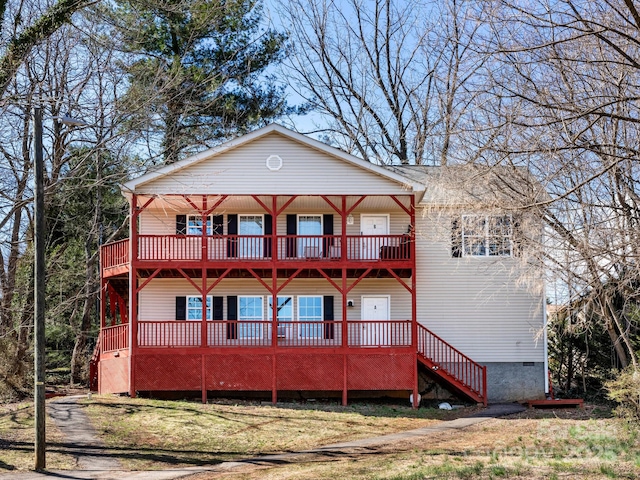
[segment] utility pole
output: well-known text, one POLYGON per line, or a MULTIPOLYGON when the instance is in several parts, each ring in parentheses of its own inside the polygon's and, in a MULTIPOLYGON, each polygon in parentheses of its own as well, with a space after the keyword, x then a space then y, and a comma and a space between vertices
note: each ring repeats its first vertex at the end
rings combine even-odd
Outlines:
POLYGON ((35 470, 42 470, 46 468, 46 439, 45 430, 46 426, 45 397, 45 228, 44 205, 44 172, 42 116, 41 107, 34 107, 34 126, 35 148, 34 177, 35 181, 34 198, 34 248, 35 252, 34 265, 34 361, 35 383, 34 387, 35 425, 35 470))

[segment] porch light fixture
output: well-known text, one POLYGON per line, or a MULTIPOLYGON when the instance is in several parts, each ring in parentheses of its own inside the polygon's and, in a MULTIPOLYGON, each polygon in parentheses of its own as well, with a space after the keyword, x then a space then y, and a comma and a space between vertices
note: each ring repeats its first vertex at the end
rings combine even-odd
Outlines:
POLYGON ((349 214, 347 217, 346 221, 347 225, 353 225, 354 223, 354 218, 352 214, 349 214))

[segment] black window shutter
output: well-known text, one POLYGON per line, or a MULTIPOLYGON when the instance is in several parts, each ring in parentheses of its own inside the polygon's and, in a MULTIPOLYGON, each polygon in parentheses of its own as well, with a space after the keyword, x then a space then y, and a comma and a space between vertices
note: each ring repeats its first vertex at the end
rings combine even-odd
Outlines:
MULTIPOLYGON (((297 235, 297 214, 286 214, 286 235, 297 235)), ((290 258, 293 257, 297 257, 297 247, 295 238, 288 238, 286 244, 286 257, 290 258)))
POLYGON ((323 320, 331 323, 326 324, 324 327, 324 339, 334 339, 334 300, 334 296, 323 296, 323 320))
POLYGON ((233 321, 237 321, 237 316, 238 296, 227 296, 227 319, 230 323, 227 323, 227 339, 237 339, 237 323, 231 323, 233 321))
POLYGON ((175 313, 175 319, 178 320, 186 320, 186 297, 184 296, 177 296, 175 299, 175 306, 176 304, 175 313))
POLYGON ((522 219, 520 215, 514 215, 512 218, 512 256, 522 256, 524 238, 521 223, 522 219))
POLYGON ((223 235, 223 227, 224 219, 223 215, 213 215, 212 218, 212 233, 214 236, 218 236, 223 235))
MULTIPOLYGON (((238 235, 238 214, 227 214, 227 223, 228 235, 238 235)), ((227 241, 227 257, 234 258, 238 256, 237 243, 238 245, 237 238, 229 238, 227 241)))
POLYGON ((224 297, 220 296, 213 296, 212 300, 213 304, 212 306, 213 310, 212 312, 213 320, 218 321, 223 320, 223 303, 224 297))
POLYGON ((187 216, 185 215, 176 215, 176 234, 179 235, 186 235, 187 233, 187 216))
MULTIPOLYGON (((273 222, 272 215, 268 214, 264 214, 264 235, 271 235, 273 232, 272 227, 273 229, 273 222)), ((271 249, 272 242, 272 238, 264 238, 263 256, 267 258, 271 257, 272 253, 272 247, 271 249)))
POLYGON ((461 224, 459 219, 452 220, 451 235, 451 245, 452 257, 457 258, 462 257, 462 233, 461 224))
MULTIPOLYGON (((333 214, 323 214, 323 235, 334 235, 334 228, 333 221, 334 217, 333 214)), ((334 245, 334 238, 324 238, 323 241, 323 254, 325 258, 330 256, 330 247, 334 245)))

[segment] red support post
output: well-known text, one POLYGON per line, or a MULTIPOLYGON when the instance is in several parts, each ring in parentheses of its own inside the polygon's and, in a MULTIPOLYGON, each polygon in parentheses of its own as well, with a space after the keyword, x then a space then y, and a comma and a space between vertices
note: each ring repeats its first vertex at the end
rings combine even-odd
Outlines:
POLYGON ((342 337, 343 359, 343 382, 342 405, 346 407, 348 400, 348 336, 347 303, 347 278, 346 261, 347 257, 346 212, 346 196, 342 194, 341 217, 341 259, 342 267, 341 271, 342 289, 342 337))
MULTIPOLYGON (((202 317, 201 320, 201 347, 206 348, 208 343, 207 338, 207 270, 206 266, 208 259, 208 232, 207 226, 208 216, 205 212, 207 209, 207 195, 202 195, 202 202, 203 206, 201 219, 202 223, 201 234, 202 243, 201 256, 202 265, 201 272, 202 317)), ((203 373, 201 386, 204 390, 204 373, 203 373)), ((203 391, 203 395, 206 402, 206 391, 203 391)))
POLYGON ((419 404, 418 369, 417 353, 418 341, 417 337, 418 333, 417 324, 417 301, 416 256, 415 221, 415 197, 411 194, 410 201, 410 245, 411 267, 412 272, 411 279, 412 313, 412 348, 416 355, 416 360, 414 363, 414 378, 413 401, 413 408, 418 408, 419 404))
POLYGON ((275 194, 272 198, 272 220, 271 253, 272 275, 272 324, 271 326, 273 359, 272 362, 272 401, 273 405, 277 405, 277 344, 278 338, 277 334, 278 322, 277 314, 278 312, 277 297, 279 289, 278 288, 277 261, 278 263, 277 227, 278 221, 277 217, 278 213, 277 206, 277 197, 275 194))
POLYGON ((137 280, 138 248, 138 223, 139 211, 137 194, 132 194, 130 229, 130 253, 131 265, 129 275, 130 280, 129 285, 129 301, 130 337, 129 341, 130 345, 129 392, 131 398, 135 398, 136 394, 135 381, 135 367, 137 344, 138 309, 137 302, 137 293, 138 289, 137 280))

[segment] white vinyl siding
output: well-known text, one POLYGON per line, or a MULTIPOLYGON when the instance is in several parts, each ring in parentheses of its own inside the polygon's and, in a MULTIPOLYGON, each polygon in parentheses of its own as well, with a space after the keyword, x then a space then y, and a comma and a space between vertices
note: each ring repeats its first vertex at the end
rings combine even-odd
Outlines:
MULTIPOLYGON (((139 292, 139 321, 168 320, 175 320, 175 296, 197 296, 196 290, 187 280, 179 278, 155 278, 139 292)), ((394 279, 369 279, 362 280, 349 294, 347 298, 354 300, 354 307, 347 308, 348 320, 361 320, 361 295, 391 295, 391 320, 411 320, 411 295, 394 279)), ((297 312, 297 296, 321 296, 330 295, 334 297, 334 319, 339 322, 342 318, 342 297, 325 279, 294 279, 278 296, 293 296, 293 311, 297 312)), ((260 296, 269 297, 268 292, 254 279, 224 279, 208 294, 212 296, 260 296)), ((268 302, 264 301, 265 309, 264 318, 268 318, 267 307, 268 302)), ((225 320, 227 316, 226 300, 223 304, 225 320)))
POLYGON ((450 215, 434 213, 423 217, 418 215, 416 220, 417 280, 417 311, 418 321, 471 358, 480 362, 503 362, 544 361, 544 350, 542 335, 544 301, 540 282, 530 285, 519 276, 518 259, 509 257, 493 257, 482 262, 472 257, 451 258, 451 223, 454 218, 460 218, 460 212, 450 215))
POLYGON ((358 167, 285 137, 274 132, 236 149, 230 150, 210 159, 185 168, 169 176, 163 177, 140 187, 140 192, 158 194, 156 193, 271 194, 276 193, 280 195, 295 194, 407 194, 403 184, 358 167), (279 155, 283 161, 282 168, 276 171, 269 170, 266 165, 266 159, 271 155, 279 155))

